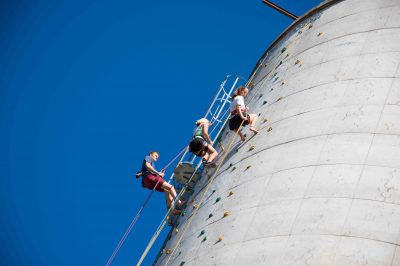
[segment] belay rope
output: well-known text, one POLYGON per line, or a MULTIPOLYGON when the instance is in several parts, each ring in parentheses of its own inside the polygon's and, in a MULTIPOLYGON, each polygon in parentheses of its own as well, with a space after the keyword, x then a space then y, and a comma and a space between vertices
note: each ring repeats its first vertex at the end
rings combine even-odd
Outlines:
MULTIPOLYGON (((147 197, 129 226, 120 240, 106 264, 108 266, 110 265, 121 247, 130 233, 141 214, 149 201, 152 195, 160 180, 158 179, 156 184, 147 197)), ((187 145, 183 150, 172 159, 161 171, 165 171, 182 153, 186 151, 187 147, 187 145)))

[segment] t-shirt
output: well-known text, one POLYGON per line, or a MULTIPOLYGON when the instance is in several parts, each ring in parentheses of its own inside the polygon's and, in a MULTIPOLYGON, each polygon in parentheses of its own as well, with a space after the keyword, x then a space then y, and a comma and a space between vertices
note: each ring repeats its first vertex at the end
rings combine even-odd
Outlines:
POLYGON ((236 110, 236 106, 239 105, 240 105, 242 110, 245 109, 245 105, 243 96, 235 96, 232 100, 230 106, 230 111, 232 112, 236 110))
POLYGON ((141 171, 143 175, 146 175, 151 172, 149 171, 148 170, 146 166, 146 162, 150 163, 153 168, 155 169, 155 164, 152 160, 151 156, 149 155, 147 155, 144 159, 142 165, 141 171))

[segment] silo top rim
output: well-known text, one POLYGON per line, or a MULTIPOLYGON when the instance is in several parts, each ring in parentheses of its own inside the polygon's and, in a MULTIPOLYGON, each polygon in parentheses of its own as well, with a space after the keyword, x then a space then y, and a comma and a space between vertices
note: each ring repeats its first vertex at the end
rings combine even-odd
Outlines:
POLYGON ((303 21, 309 17, 332 5, 336 4, 345 0, 326 0, 310 10, 296 20, 285 29, 273 42, 263 54, 260 58, 250 74, 249 79, 250 79, 256 70, 258 66, 262 60, 266 55, 279 41, 283 39, 288 32, 294 28, 303 21))

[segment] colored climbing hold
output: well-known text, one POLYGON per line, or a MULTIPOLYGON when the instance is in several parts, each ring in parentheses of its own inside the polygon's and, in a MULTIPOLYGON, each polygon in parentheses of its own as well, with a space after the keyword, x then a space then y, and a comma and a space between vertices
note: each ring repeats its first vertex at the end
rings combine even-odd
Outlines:
POLYGON ((277 81, 279 78, 280 77, 275 77, 274 81, 277 81))
POLYGON ((272 131, 272 127, 269 127, 267 131, 269 132, 272 131))
POLYGON ((276 101, 278 102, 279 101, 283 99, 283 97, 279 97, 276 101))
POLYGON ((215 188, 212 192, 213 193, 217 192, 216 191, 215 188))
POLYGON ((264 95, 262 94, 260 94, 259 97, 260 98, 264 95))
POLYGON ((180 266, 183 266, 185 263, 183 260, 180 264, 180 266))
POLYGON ((227 211, 225 211, 223 215, 223 217, 225 217, 229 216, 230 213, 227 211))
POLYGON ((178 234, 179 230, 178 228, 175 228, 174 233, 177 234, 178 234))
POLYGON ((263 119, 263 123, 265 123, 269 121, 267 120, 269 119, 265 118, 263 119))
POLYGON ((200 235, 204 235, 205 234, 205 230, 202 230, 200 233, 200 235))
POLYGON ((236 168, 237 167, 233 167, 231 171, 234 171, 236 168))
POLYGON ((202 240, 202 242, 205 242, 207 239, 206 235, 202 240))
POLYGON ((286 48, 283 48, 281 51, 281 53, 284 53, 286 50, 286 48))
POLYGON ((250 167, 251 169, 251 165, 248 165, 246 168, 247 171, 250 167))
POLYGON ((296 65, 300 63, 300 60, 298 58, 295 62, 295 66, 296 65))
POLYGON ((171 252, 171 248, 170 250, 169 248, 165 250, 166 255, 167 254, 170 254, 171 252))
POLYGON ((261 113, 258 113, 258 117, 261 116, 261 113))
POLYGON ((263 105, 267 104, 267 101, 263 101, 263 105))
POLYGON ((281 86, 285 84, 284 80, 283 82, 282 80, 281 86))
POLYGON ((319 37, 319 36, 323 35, 323 32, 319 32, 317 36, 319 37))
POLYGON ((252 145, 249 147, 249 151, 251 151, 255 149, 255 145, 252 145))
POLYGON ((278 73, 277 72, 275 73, 274 74, 272 77, 275 77, 278 73))
POLYGON ((253 82, 250 82, 249 85, 250 88, 254 88, 254 86, 255 86, 253 82))
POLYGON ((308 27, 308 29, 311 29, 313 26, 311 23, 308 27))
POLYGON ((224 237, 222 236, 221 235, 218 239, 218 243, 219 242, 223 241, 224 237))
POLYGON ((302 30, 301 29, 298 33, 298 34, 302 34, 302 30))
POLYGON ((233 195, 235 193, 232 191, 230 191, 228 197, 233 195))
POLYGON ((285 57, 286 58, 290 56, 290 53, 287 53, 285 57))
POLYGON ((216 202, 218 202, 222 199, 219 197, 218 197, 216 198, 216 202))
POLYGON ((271 88, 270 91, 271 92, 275 89, 273 88, 271 88))
POLYGON ((199 207, 198 204, 193 204, 193 209, 197 209, 199 207))
POLYGON ((213 215, 214 214, 210 213, 208 218, 211 218, 213 215))

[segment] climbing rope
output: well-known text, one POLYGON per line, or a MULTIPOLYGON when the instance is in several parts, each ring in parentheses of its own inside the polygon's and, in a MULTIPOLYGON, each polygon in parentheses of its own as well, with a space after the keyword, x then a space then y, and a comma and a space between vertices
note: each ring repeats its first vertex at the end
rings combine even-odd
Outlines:
MULTIPOLYGON (((215 178, 222 164, 226 157, 229 153, 232 147, 234 141, 239 132, 240 131, 245 120, 242 120, 242 121, 238 129, 235 133, 229 145, 227 151, 224 155, 224 156, 219 163, 217 168, 210 180, 208 182, 205 190, 202 195, 199 202, 198 201, 198 206, 201 206, 205 196, 209 189, 211 184, 215 178)), ((199 209, 200 208, 195 208, 193 213, 186 224, 183 230, 181 235, 173 249, 169 255, 169 256, 165 264, 166 265, 168 265, 169 260, 170 260, 177 248, 186 232, 194 217, 197 213, 199 209)))
MULTIPOLYGON (((127 229, 117 245, 109 259, 106 264, 106 266, 109 266, 112 262, 116 255, 128 236, 145 208, 151 197, 160 180, 158 180, 156 184, 152 190, 149 194, 137 213, 127 229)), ((187 149, 187 145, 183 150, 176 155, 161 171, 165 171, 182 153, 187 149)))

